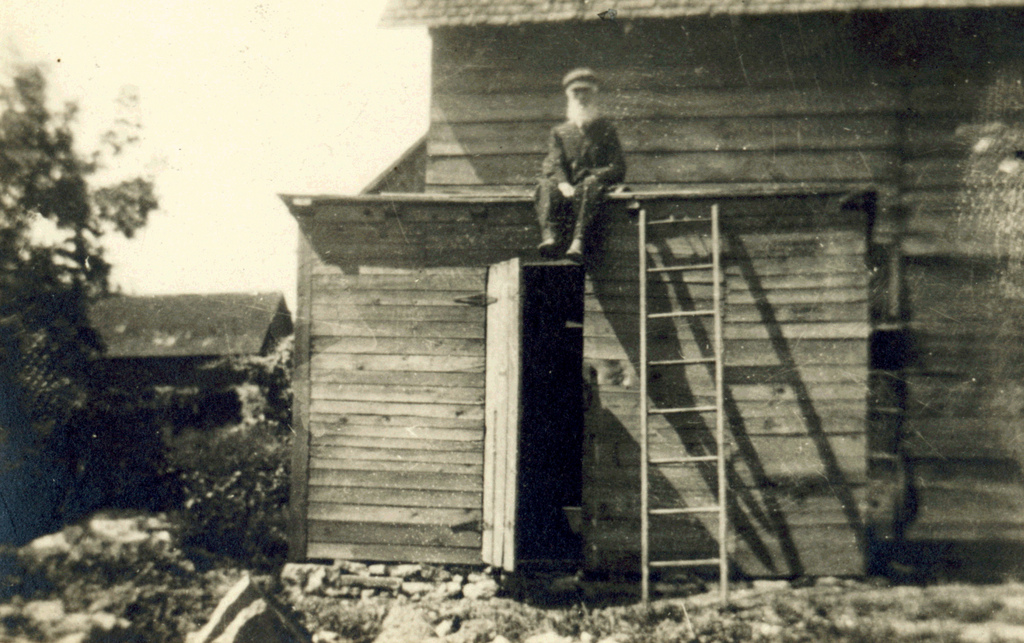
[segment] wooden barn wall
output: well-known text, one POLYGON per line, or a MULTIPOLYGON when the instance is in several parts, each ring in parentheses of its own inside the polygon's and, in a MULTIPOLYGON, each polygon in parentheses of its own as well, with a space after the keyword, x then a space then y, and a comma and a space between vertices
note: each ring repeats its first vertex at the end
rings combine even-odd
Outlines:
MULTIPOLYGON (((911 342, 904 377, 907 389, 906 417, 901 432, 903 450, 910 458, 918 503, 916 519, 909 526, 906 536, 917 541, 1021 541, 1024 534, 1024 441, 1024 301, 1018 292, 1006 292, 1013 285, 1004 263, 944 257, 914 257, 907 260, 906 276, 911 342)), ((1014 568, 1024 565, 1018 554, 1014 568)))
POLYGON ((906 388, 905 419, 897 429, 899 451, 911 465, 907 475, 915 486, 916 514, 905 535, 912 541, 1022 542, 1024 534, 1024 477, 1022 473, 1021 368, 1024 358, 1024 290, 1020 290, 1022 270, 1020 200, 1024 193, 1024 129, 1019 125, 1024 111, 1024 46, 1019 36, 1024 25, 1024 11, 954 12, 937 21, 932 14, 911 14, 901 21, 889 16, 879 27, 884 34, 899 30, 917 35, 905 45, 905 62, 900 68, 907 107, 900 115, 905 136, 901 202, 906 219, 895 227, 904 257, 891 323, 909 331, 898 352, 906 358, 901 376, 906 388))
POLYGON ((470 563, 480 562, 483 455, 484 355, 485 308, 471 303, 485 288, 487 265, 416 270, 341 267, 325 259, 324 244, 366 257, 387 256, 387 249, 367 243, 359 234, 348 235, 343 225, 319 226, 309 267, 309 380, 307 401, 309 422, 306 556, 314 558, 470 563))
MULTIPOLYGON (((314 216, 301 220, 315 255, 311 265, 308 556, 460 561, 479 560, 481 539, 485 306, 480 306, 487 265, 517 255, 530 255, 536 240, 528 203, 486 206, 450 205, 319 205, 314 216), (459 247, 458 227, 476 241, 459 247)), ((864 214, 839 211, 837 198, 729 199, 722 207, 725 222, 727 411, 730 438, 730 517, 740 529, 730 545, 738 567, 750 574, 855 573, 861 569, 866 460, 867 281, 864 214)), ((621 205, 612 207, 604 252, 587 277, 583 350, 593 395, 586 421, 585 491, 587 558, 596 567, 633 569, 639 552, 637 362, 638 357, 636 228, 621 205)), ((651 477, 659 503, 704 504, 715 492, 702 470, 672 471, 665 468, 651 477)), ((651 383, 652 398, 661 406, 705 401, 714 393, 704 367, 666 374, 651 383)), ((705 554, 714 526, 667 519, 653 529, 656 555, 705 554)), ((679 447, 696 454, 709 445, 708 417, 681 423, 654 422, 654 453, 679 447)), ((706 279, 655 283, 652 302, 657 312, 708 304, 711 284, 706 279)), ((654 324, 651 349, 689 356, 706 352, 706 326, 654 324)), ((683 232, 652 241, 655 261, 683 261, 708 247, 697 233, 683 232)), ((710 202, 657 205, 651 215, 707 213, 710 202)))
MULTIPOLYGON (((740 572, 757 575, 860 573, 864 562, 867 397, 868 273, 865 263, 865 219, 860 211, 840 213, 836 199, 801 198, 793 199, 726 200, 721 203, 725 278, 725 373, 731 561, 740 572)), ((585 360, 594 395, 586 420, 584 504, 590 523, 586 553, 592 567, 635 570, 640 546, 638 347, 636 227, 622 219, 609 230, 607 255, 588 275, 584 326, 585 360)), ((715 463, 698 466, 658 466, 651 469, 652 507, 705 506, 716 502, 715 463)), ((652 558, 715 557, 716 521, 710 517, 652 517, 652 558)), ((714 454, 714 415, 651 417, 651 457, 714 454)), ((710 366, 651 368, 649 388, 652 404, 661 408, 714 404, 714 388, 710 366)), ((649 345, 650 359, 709 357, 712 324, 691 319, 651 321, 649 345)), ((706 273, 672 273, 649 281, 650 311, 655 313, 712 307, 712 282, 706 273)), ((648 239, 654 265, 698 261, 711 250, 706 228, 679 228, 648 239)), ((683 211, 707 216, 710 202, 688 204, 683 211)), ((662 216, 669 206, 653 207, 651 217, 662 216)))
POLYGON ((707 18, 679 21, 608 22, 514 28, 434 29, 433 104, 428 138, 427 189, 434 191, 522 189, 533 184, 546 148, 548 130, 565 117, 565 98, 560 86, 561 76, 570 68, 586 64, 602 76, 605 113, 616 120, 629 162, 627 183, 647 185, 784 183, 833 181, 846 183, 890 180, 898 165, 896 112, 902 91, 855 49, 855 39, 837 17, 803 16, 782 18, 707 18))
MULTIPOLYGON (((989 337, 1015 327, 1019 297, 998 286, 1007 279, 993 274, 979 282, 975 269, 956 265, 984 256, 1000 265, 1024 263, 1020 227, 1009 222, 1020 207, 1024 170, 1021 117, 1024 113, 1024 9, 880 12, 865 14, 700 18, 683 20, 434 30, 433 98, 425 187, 433 192, 526 191, 537 175, 549 128, 565 116, 559 79, 567 68, 590 65, 604 78, 605 111, 615 119, 628 154, 628 184, 651 188, 702 185, 792 184, 802 182, 871 183, 882 192, 882 211, 874 237, 907 256, 906 267, 893 271, 889 309, 873 317, 879 328, 906 327, 915 343, 929 346, 908 368, 877 376, 906 384, 907 420, 885 420, 898 439, 875 439, 871 448, 914 462, 919 521, 908 534, 921 539, 956 534, 981 539, 1012 534, 1024 519, 1019 424, 1007 424, 1008 412, 991 398, 995 389, 1011 397, 1019 382, 1013 372, 990 367, 975 336, 989 337), (931 301, 971 301, 977 313, 956 322, 944 321, 931 301), (997 492, 979 495, 979 484, 1007 472, 997 492), (963 404, 958 411, 950 408, 950 393, 963 404)), ((880 475, 891 483, 903 480, 890 469, 880 475)), ((886 404, 895 391, 877 392, 886 404)))

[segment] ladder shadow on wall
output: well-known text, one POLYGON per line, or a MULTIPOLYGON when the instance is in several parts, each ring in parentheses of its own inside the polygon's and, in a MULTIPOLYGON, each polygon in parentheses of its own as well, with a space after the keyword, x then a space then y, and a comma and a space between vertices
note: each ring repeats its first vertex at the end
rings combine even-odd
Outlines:
MULTIPOLYGON (((790 493, 771 478, 748 431, 740 407, 729 385, 729 357, 726 353, 725 413, 728 440, 733 445, 727 464, 729 531, 736 544, 729 551, 743 550, 748 561, 778 576, 802 575, 805 568, 784 511, 785 493, 790 493)), ((773 312, 749 256, 737 235, 730 235, 727 260, 735 263, 755 298, 761 322, 766 329, 778 364, 753 375, 755 383, 785 383, 796 393, 802 420, 822 460, 827 477, 820 482, 831 487, 846 508, 846 519, 859 534, 863 531, 853 496, 822 429, 821 420, 773 312)), ((696 506, 712 503, 717 491, 717 468, 713 462, 686 467, 650 467, 651 507, 696 506)), ((692 557, 717 554, 717 530, 714 518, 704 521, 692 518, 672 524, 672 518, 654 517, 651 524, 653 559, 686 555, 692 557)), ((713 455, 716 448, 714 415, 699 416, 670 415, 652 426, 651 455, 669 455, 658 450, 683 447, 687 455, 713 455)), ((647 391, 655 407, 683 407, 708 404, 714 397, 712 364, 690 367, 685 377, 651 374, 647 391)), ((649 325, 649 335, 663 356, 693 356, 696 349, 702 357, 711 356, 712 336, 708 323, 692 317, 679 322, 656 320, 649 325)), ((586 425, 602 427, 600 441, 620 444, 615 456, 617 466, 640 465, 640 444, 611 410, 601 407, 600 384, 596 385, 586 425)), ((664 279, 650 282, 649 313, 708 307, 710 284, 702 292, 684 279, 664 279)), ((633 365, 639 364, 637 315, 607 315, 612 330, 633 365)), ((609 308, 616 293, 607 279, 595 278, 594 292, 603 310, 609 308)), ((665 242, 653 244, 666 265, 679 262, 665 242)), ((624 489, 639 502, 639 473, 632 485, 624 489)), ((731 555, 734 574, 745 575, 744 565, 731 555)), ((603 513, 598 498, 597 517, 603 513)))

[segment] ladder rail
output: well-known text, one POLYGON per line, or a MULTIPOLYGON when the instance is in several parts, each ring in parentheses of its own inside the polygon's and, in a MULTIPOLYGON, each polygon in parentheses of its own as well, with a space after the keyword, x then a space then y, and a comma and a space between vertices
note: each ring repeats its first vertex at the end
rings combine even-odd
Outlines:
POLYGON ((728 567, 727 550, 728 516, 726 490, 725 454, 724 381, 724 349, 723 336, 721 266, 721 244, 719 228, 720 220, 719 204, 715 203, 711 208, 711 225, 713 265, 714 354, 716 413, 716 433, 718 498, 719 513, 718 528, 719 555, 718 557, 721 599, 724 604, 728 601, 728 567))
POLYGON ((641 597, 644 604, 650 601, 650 574, 652 568, 718 565, 720 581, 720 596, 723 603, 728 602, 728 521, 725 455, 723 305, 719 204, 711 205, 710 216, 691 220, 649 221, 646 208, 640 207, 638 212, 640 361, 640 419, 641 571, 641 597), (651 516, 691 515, 701 513, 716 513, 718 520, 718 556, 714 558, 693 559, 678 561, 651 561, 650 542, 651 516), (651 508, 649 482, 650 464, 691 464, 716 461, 717 504, 697 507, 651 508), (714 411, 716 453, 712 456, 690 456, 650 459, 650 415, 714 411), (714 406, 670 408, 653 408, 648 395, 649 366, 676 364, 706 364, 713 366, 714 392, 714 406), (660 223, 710 223, 712 262, 682 266, 657 266, 651 269, 647 250, 648 226, 660 223), (651 319, 706 316, 712 317, 713 333, 711 355, 696 359, 675 359, 649 360, 648 323, 651 319), (712 309, 650 314, 648 310, 648 280, 651 274, 685 272, 689 270, 710 270, 712 274, 712 309))
POLYGON ((649 479, 648 461, 649 447, 648 438, 649 426, 647 409, 648 391, 648 356, 647 325, 648 321, 647 302, 648 261, 646 248, 647 242, 647 211, 642 206, 639 211, 639 228, 638 232, 639 248, 639 318, 640 330, 639 363, 640 373, 639 392, 641 404, 640 423, 640 444, 641 456, 640 460, 641 478, 640 482, 641 526, 641 594, 643 603, 648 604, 650 591, 649 574, 650 570, 649 531, 650 527, 649 502, 649 479))

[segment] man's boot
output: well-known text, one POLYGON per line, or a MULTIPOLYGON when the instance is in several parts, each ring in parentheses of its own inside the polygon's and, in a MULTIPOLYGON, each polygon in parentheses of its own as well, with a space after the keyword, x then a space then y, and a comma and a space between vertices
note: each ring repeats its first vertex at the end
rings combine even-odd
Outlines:
POLYGON ((576 236, 569 247, 566 252, 566 258, 578 263, 581 263, 583 259, 583 254, 584 248, 582 239, 578 236, 576 236))
POLYGON ((550 225, 541 225, 541 232, 542 240, 538 247, 538 249, 542 257, 549 259, 556 258, 558 242, 552 230, 550 225))

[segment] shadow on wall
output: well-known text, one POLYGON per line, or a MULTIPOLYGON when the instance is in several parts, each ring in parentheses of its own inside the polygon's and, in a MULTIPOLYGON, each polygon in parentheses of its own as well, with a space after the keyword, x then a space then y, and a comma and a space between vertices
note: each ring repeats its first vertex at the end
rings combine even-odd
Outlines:
MULTIPOLYGON (((809 496, 823 496, 831 507, 839 507, 854 547, 866 555, 863 519, 854 490, 857 483, 848 479, 824 429, 823 420, 780 323, 742 238, 736 234, 727 235, 729 260, 753 298, 760 329, 767 335, 772 365, 726 369, 725 415, 732 452, 727 464, 728 508, 731 535, 742 554, 731 561, 735 574, 794 576, 806 573, 809 563, 802 558, 802 540, 795 536, 788 515, 809 496), (729 378, 744 384, 787 389, 793 398, 786 410, 795 408, 813 450, 799 455, 816 461, 810 468, 824 472, 813 476, 789 478, 768 472, 761 451, 771 441, 748 433, 744 410, 751 402, 736 400, 729 378)), ((623 519, 599 489, 609 467, 639 467, 640 449, 637 439, 616 416, 616 411, 602 406, 601 384, 596 384, 586 425, 594 432, 588 445, 588 486, 592 487, 591 510, 597 519, 595 543, 601 547, 602 531, 627 530, 627 525, 601 520, 605 513, 623 519), (613 443, 620 445, 611 463, 601 451, 613 443)), ((686 467, 691 473, 651 467, 652 508, 714 503, 717 491, 717 474, 714 462, 686 467)), ((705 521, 652 518, 652 552, 662 548, 657 557, 711 557, 717 555, 717 521, 710 517, 705 521)), ((647 387, 652 406, 664 408, 687 407, 713 403, 713 366, 709 364, 690 369, 685 376, 652 373, 647 387)), ((650 320, 648 334, 659 355, 711 357, 712 349, 711 321, 689 316, 678 326, 669 319, 650 320)), ((673 414, 658 420, 652 449, 681 444, 688 455, 708 455, 716 453, 714 414, 673 414)), ((681 278, 652 280, 649 293, 650 313, 710 308, 710 283, 698 284, 681 278)), ((636 314, 606 314, 614 334, 633 364, 639 364, 638 323, 636 314)), ((603 311, 613 310, 622 294, 600 264, 591 267, 595 294, 603 311)), ((628 528, 639 532, 639 474, 630 474, 619 481, 619 493, 628 494, 637 518, 628 528)), ((675 256, 668 243, 658 243, 655 249, 666 265, 685 262, 688 258, 675 256)), ((639 550, 639 537, 633 540, 639 550)))

